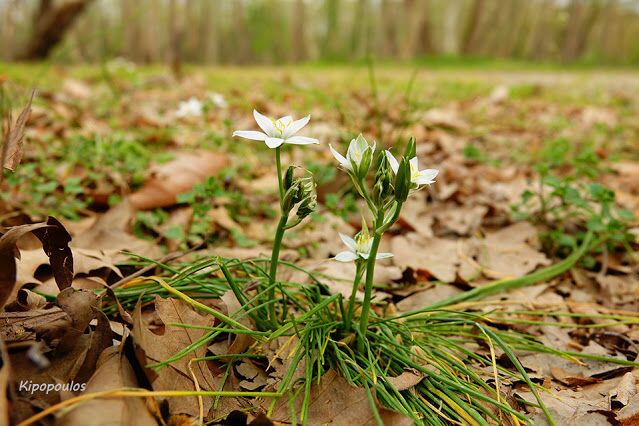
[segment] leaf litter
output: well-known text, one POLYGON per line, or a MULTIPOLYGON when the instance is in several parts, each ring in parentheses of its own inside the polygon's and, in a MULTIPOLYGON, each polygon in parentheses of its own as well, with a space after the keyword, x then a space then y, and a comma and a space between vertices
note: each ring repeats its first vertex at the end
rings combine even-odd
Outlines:
MULTIPOLYGON (((88 219, 89 226, 66 225, 69 212, 52 204, 50 210, 59 220, 44 217, 28 204, 4 197, 0 202, 2 213, 22 213, 22 219, 5 221, 0 244, 4 312, 0 315, 1 335, 5 346, 0 383, 12 391, 0 398, 2 407, 11 407, 11 421, 16 423, 74 395, 135 386, 152 390, 275 390, 287 371, 298 343, 281 337, 265 345, 243 335, 225 336, 158 371, 145 366, 166 360, 208 333, 205 329, 183 328, 179 324, 214 327, 216 322, 177 299, 156 296, 130 310, 133 326, 101 314, 103 289, 139 268, 128 253, 159 260, 167 248, 190 250, 189 259, 219 255, 228 258, 252 259, 268 253, 274 219, 267 209, 249 211, 248 206, 268 206, 274 204, 272 165, 248 147, 225 141, 225 119, 242 129, 245 105, 261 105, 269 114, 288 109, 270 101, 262 81, 256 83, 243 108, 205 109, 203 116, 177 120, 171 107, 186 93, 204 93, 203 78, 183 81, 179 90, 146 86, 118 94, 112 116, 114 128, 144 142, 157 154, 168 149, 173 158, 142 170, 143 182, 124 172, 125 194, 115 192, 112 206, 91 199, 104 176, 82 182, 87 186, 82 193, 63 185, 43 191, 48 197, 65 196, 82 202, 73 214, 88 219), (212 175, 222 182, 212 198, 229 199, 225 190, 239 194, 205 212, 207 234, 192 228, 203 206, 182 201, 181 195, 195 190, 212 175), (84 392, 20 393, 19 381, 65 383, 76 378, 86 383, 84 392), (30 231, 42 241, 42 249, 17 249, 16 242, 30 231), (250 349, 266 358, 231 361, 228 356, 250 349), (190 362, 192 357, 219 356, 217 360, 190 362), (176 225, 182 230, 182 238, 170 238, 176 225), (207 142, 207 131, 218 132, 213 143, 207 142), (144 222, 139 211, 151 212, 144 222), (252 239, 252 248, 241 246, 252 239), (222 175, 226 167, 235 173, 222 175)), ((522 277, 554 262, 539 242, 540 227, 512 219, 511 208, 525 190, 534 188, 535 172, 529 163, 505 167, 516 152, 533 159, 558 125, 561 136, 575 142, 603 131, 616 151, 626 153, 639 129, 611 105, 568 105, 547 95, 550 87, 541 83, 530 99, 513 99, 507 83, 499 82, 488 97, 474 96, 463 102, 442 99, 438 108, 414 107, 409 125, 400 121, 402 102, 392 100, 380 111, 382 127, 377 127, 366 87, 341 95, 320 79, 313 84, 339 98, 349 126, 334 110, 317 108, 323 123, 311 126, 312 136, 336 144, 352 128, 368 129, 382 142, 413 134, 430 163, 441 165, 441 181, 409 202, 386 244, 396 256, 380 266, 376 277, 378 309, 403 312, 418 309, 496 279, 522 277), (575 117, 579 126, 561 128, 558 119, 575 117), (529 120, 521 124, 517 115, 530 110, 529 120), (610 129, 623 127, 621 135, 610 129)), ((548 312, 542 324, 526 323, 511 325, 559 348, 580 353, 636 360, 639 335, 635 324, 598 328, 556 328, 557 323, 577 326, 604 325, 611 320, 597 317, 622 312, 636 317, 637 262, 598 255, 608 270, 565 274, 560 279, 508 293, 468 308, 482 314, 501 308, 511 319, 540 319, 525 312, 534 309, 548 312), (573 317, 554 316, 559 311, 584 315, 573 317)), ((521 364, 547 391, 540 394, 559 424, 604 423, 634 424, 639 415, 635 370, 596 361, 581 361, 519 351, 521 364)), ((103 135, 108 121, 97 112, 96 89, 82 79, 67 79, 58 91, 39 91, 37 106, 30 100, 5 138, 3 165, 13 171, 37 163, 36 153, 52 134, 69 141, 76 135, 103 135)), ((163 398, 109 398, 89 400, 59 417, 57 424, 92 424, 117 412, 116 424, 154 424, 182 415, 194 422, 202 412, 210 422, 228 417, 230 413, 267 411, 266 401, 232 398, 167 397, 163 398)), ((339 204, 285 242, 284 258, 317 275, 330 292, 349 296, 352 269, 328 260, 338 249, 333 237, 339 231, 352 235, 352 227, 339 221, 340 216, 355 227, 359 221, 357 207, 339 204)), ((331 368, 311 389, 309 424, 367 424, 375 421, 365 389, 353 388, 331 368)), ((631 157, 597 178, 617 191, 618 203, 638 213, 639 199, 636 186, 637 158, 631 157)), ((234 316, 240 304, 231 292, 198 301, 234 316)), ((405 371, 387 379, 398 390, 410 389, 424 379, 424 373, 405 371)), ((280 398, 271 420, 290 423, 290 407, 301 408, 299 399, 280 398)), ((534 403, 534 397, 521 382, 501 383, 503 393, 534 403)), ((313 288, 318 282, 306 273, 290 269, 282 278, 313 288)), ((411 424, 406 418, 379 407, 386 424, 411 424)), ((519 404, 522 412, 543 423, 541 412, 532 405, 519 404)), ((330 156, 318 150, 309 155, 318 163, 328 163, 330 156)), ((28 191, 25 181, 12 184, 14 193, 28 191)), ((293 377, 303 380, 305 365, 302 361, 293 377)), ((335 181, 329 178, 318 186, 320 194, 335 181)), ((145 282, 133 280, 123 291, 145 282)), ((509 365, 498 349, 500 364, 509 365)), ((157 267, 145 275, 163 274, 157 267)), ((602 162, 613 153, 603 150, 602 162)), ((242 324, 255 327, 246 317, 242 324)))

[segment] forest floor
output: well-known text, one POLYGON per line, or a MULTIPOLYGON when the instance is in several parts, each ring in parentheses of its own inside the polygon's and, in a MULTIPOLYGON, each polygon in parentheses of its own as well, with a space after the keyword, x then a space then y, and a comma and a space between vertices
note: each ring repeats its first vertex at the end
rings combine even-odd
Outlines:
MULTIPOLYGON (((256 129, 252 109, 272 117, 312 115, 304 135, 319 139, 320 145, 288 146, 281 151, 283 164, 297 164, 314 173, 320 209, 284 237, 281 280, 349 298, 356 266, 331 260, 344 247, 337 234, 355 235, 363 217, 355 189, 329 152, 328 143, 342 153, 359 132, 382 148, 400 148, 414 135, 421 167, 440 169, 436 182, 407 201, 398 222, 384 235, 380 251, 394 253, 394 258, 377 262, 373 311, 381 317, 413 312, 497 282, 529 277, 569 259, 591 233, 596 241, 565 271, 512 290, 444 307, 476 316, 484 326, 506 333, 532 335, 537 350, 513 349, 529 378, 557 424, 638 424, 639 414, 638 374, 634 364, 639 354, 639 224, 639 74, 629 70, 584 71, 421 69, 395 67, 186 68, 178 81, 162 69, 115 61, 99 66, 6 65, 0 68, 0 108, 4 117, 11 109, 14 123, 33 89, 37 89, 25 130, 21 158, 0 184, 0 270, 4 311, 0 315, 2 365, 0 384, 10 390, 0 398, 3 411, 11 407, 11 422, 83 425, 118 411, 120 424, 195 424, 200 415, 213 424, 237 409, 254 416, 269 409, 269 393, 277 390, 295 352, 290 346, 295 334, 266 343, 225 334, 206 340, 207 329, 183 328, 175 322, 211 328, 214 318, 198 314, 183 298, 171 296, 158 281, 165 280, 210 308, 231 316, 239 306, 219 269, 205 263, 184 283, 179 272, 213 258, 252 260, 244 266, 248 295, 258 272, 252 269, 270 255, 278 214, 278 184, 272 152, 263 143, 231 137, 234 130, 256 129), (81 392, 26 389, 21 383, 70 383, 87 383, 85 394, 117 388, 141 388, 157 391, 226 390, 225 398, 148 394, 143 398, 96 399, 54 409, 43 419, 31 417, 81 392), (72 237, 68 247, 73 268, 42 248, 39 239, 65 250, 65 234, 42 236, 35 227, 10 228, 46 221, 52 215, 72 237), (163 370, 144 367, 166 360, 203 338, 205 344, 163 370), (193 357, 210 357, 207 362, 186 362, 193 357), (77 291, 61 290, 67 281, 77 291), (252 353, 243 359, 228 354, 252 353), (558 350, 540 353, 539 346, 558 350)), ((503 373, 515 365, 503 348, 468 340, 465 347, 489 360, 488 366, 468 356, 456 358, 499 392, 494 397, 536 423, 550 422, 520 373, 503 373)), ((313 382, 306 420, 309 424, 374 422, 378 414, 363 391, 335 378, 332 364, 321 384, 313 382), (333 394, 353 403, 348 408, 326 396, 333 394)), ((472 397, 460 391, 460 402, 433 391, 424 397, 443 422, 519 424, 520 420, 478 408, 479 419, 454 409, 472 397)), ((375 379, 405 395, 421 392, 433 367, 375 379)), ((290 406, 281 403, 267 413, 274 422, 291 423, 290 406)), ((386 424, 401 424, 407 417, 395 417, 386 424)), ((247 424, 245 420, 228 420, 228 424, 247 424)))

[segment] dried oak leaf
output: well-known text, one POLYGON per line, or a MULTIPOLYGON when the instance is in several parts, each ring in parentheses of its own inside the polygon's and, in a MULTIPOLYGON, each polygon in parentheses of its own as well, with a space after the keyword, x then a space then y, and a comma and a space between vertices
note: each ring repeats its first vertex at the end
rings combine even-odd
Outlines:
MULTIPOLYGON (((365 389, 352 386, 334 370, 330 370, 323 375, 319 384, 314 383, 311 388, 308 410, 307 424, 311 426, 315 425, 336 424, 343 425, 360 424, 364 425, 377 423, 369 402, 367 393, 365 389)), ((396 426, 413 425, 413 420, 403 415, 379 406, 378 410, 384 424, 396 426)), ((289 401, 285 398, 281 398, 278 402, 272 416, 272 420, 284 422, 291 422, 291 410, 289 406, 289 401)), ((300 413, 303 397, 301 394, 294 402, 295 412, 300 413)))
MULTIPOLYGON (((155 308, 160 319, 164 325, 157 335, 148 325, 144 323, 140 303, 136 308, 133 315, 133 337, 138 350, 138 356, 142 365, 164 361, 186 347, 192 344, 205 334, 207 330, 185 328, 169 325, 175 323, 205 326, 211 326, 215 323, 212 317, 204 316, 196 312, 183 301, 171 298, 165 299, 157 296, 155 300, 155 308)), ((195 390, 195 385, 188 366, 190 358, 204 356, 206 352, 206 347, 201 347, 187 356, 174 362, 158 371, 156 378, 150 377, 154 390, 195 390)), ((172 397, 167 399, 171 413, 184 413, 197 416, 199 412, 198 399, 194 397, 172 397)), ((205 363, 193 363, 191 367, 201 390, 217 390, 219 386, 205 363)), ((212 399, 204 398, 204 411, 208 412, 212 404, 212 399)))

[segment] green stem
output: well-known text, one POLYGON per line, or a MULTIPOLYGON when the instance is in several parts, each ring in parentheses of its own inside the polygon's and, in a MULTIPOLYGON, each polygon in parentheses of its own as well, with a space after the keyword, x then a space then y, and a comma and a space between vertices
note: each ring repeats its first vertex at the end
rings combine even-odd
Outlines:
MULTIPOLYGON (((272 301, 275 299, 275 286, 272 285, 276 282, 277 274, 277 270, 279 259, 279 255, 282 241, 285 230, 288 217, 283 212, 278 224, 275 236, 270 264, 269 279, 269 284, 270 288, 268 294, 268 299, 272 301)), ((269 307, 269 318, 274 327, 278 324, 276 316, 276 307, 273 302, 269 307)))
POLYGON ((279 193, 280 199, 280 204, 281 204, 284 198, 284 187, 282 178, 281 161, 281 147, 277 147, 275 150, 276 161, 276 165, 278 178, 279 193))
POLYGON ((376 258, 382 234, 376 231, 374 235, 366 266, 366 275, 364 299, 362 305, 362 313, 360 319, 360 330, 362 337, 366 336, 366 332, 368 328, 368 325, 373 284, 374 272, 376 258))
POLYGON ((350 297, 345 319, 345 329, 348 330, 350 329, 352 320, 354 314, 354 310, 356 295, 363 274, 364 268, 363 270, 364 263, 358 260, 356 263, 356 275, 353 284, 352 292, 350 297))

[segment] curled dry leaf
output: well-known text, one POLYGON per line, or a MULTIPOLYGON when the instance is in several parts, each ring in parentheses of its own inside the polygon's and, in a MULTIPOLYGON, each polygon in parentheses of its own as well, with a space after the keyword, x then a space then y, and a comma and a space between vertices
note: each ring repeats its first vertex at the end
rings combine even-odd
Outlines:
POLYGON ((23 225, 12 228, 0 237, 0 307, 4 306, 8 301, 13 292, 17 276, 16 256, 19 258, 19 251, 17 251, 16 244, 19 238, 27 233, 46 226, 43 222, 37 224, 23 225))
POLYGON ((21 160, 23 153, 23 143, 25 127, 31 113, 32 102, 36 91, 32 91, 31 95, 27 104, 18 117, 15 123, 9 123, 6 125, 4 139, 2 146, 1 162, 3 167, 12 171, 14 171, 21 160))
POLYGON ((180 152, 176 154, 174 160, 151 168, 151 177, 139 191, 129 196, 130 203, 136 209, 143 210, 174 205, 177 200, 177 195, 188 191, 197 183, 201 182, 217 173, 228 164, 228 159, 224 154, 207 151, 198 151, 194 152, 180 152))
POLYGON ((393 377, 387 377, 386 380, 394 387, 399 391, 403 391, 419 384, 423 379, 425 377, 424 374, 414 371, 403 371, 399 376, 393 377))

